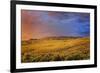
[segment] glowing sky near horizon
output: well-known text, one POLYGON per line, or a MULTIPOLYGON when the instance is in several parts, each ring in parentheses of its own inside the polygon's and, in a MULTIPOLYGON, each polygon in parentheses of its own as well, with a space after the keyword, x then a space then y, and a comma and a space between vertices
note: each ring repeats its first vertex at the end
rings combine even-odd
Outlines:
POLYGON ((90 15, 89 13, 69 12, 61 12, 49 11, 45 11, 29 10, 21 10, 21 17, 22 33, 22 40, 33 39, 37 39, 45 37, 54 36, 76 36, 74 37, 81 36, 79 37, 89 36, 90 34, 90 15))

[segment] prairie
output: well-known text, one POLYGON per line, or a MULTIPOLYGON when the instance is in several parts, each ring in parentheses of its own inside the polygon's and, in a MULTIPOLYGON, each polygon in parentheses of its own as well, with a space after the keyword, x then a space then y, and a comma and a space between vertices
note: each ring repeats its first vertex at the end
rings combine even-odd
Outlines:
POLYGON ((49 38, 35 39, 31 39, 26 41, 22 41, 21 52, 21 61, 22 63, 33 62, 42 62, 57 61, 65 61, 80 60, 86 60, 90 58, 90 38, 88 37, 47 37, 49 38))

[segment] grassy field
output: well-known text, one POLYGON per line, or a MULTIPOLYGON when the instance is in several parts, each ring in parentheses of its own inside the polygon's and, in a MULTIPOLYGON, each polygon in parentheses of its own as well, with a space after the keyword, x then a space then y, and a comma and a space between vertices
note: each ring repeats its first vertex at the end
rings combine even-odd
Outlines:
POLYGON ((90 58, 90 38, 88 37, 50 37, 48 38, 39 39, 37 40, 38 39, 33 39, 26 41, 22 41, 21 54, 21 61, 22 63, 33 62, 41 62, 56 61, 62 61, 71 60, 69 61, 74 60, 85 60, 90 58))

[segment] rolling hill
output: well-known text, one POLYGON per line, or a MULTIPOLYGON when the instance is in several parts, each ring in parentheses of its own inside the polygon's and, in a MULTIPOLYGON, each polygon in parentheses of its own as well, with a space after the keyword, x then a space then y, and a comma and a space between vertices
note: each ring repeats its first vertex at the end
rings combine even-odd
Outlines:
POLYGON ((86 60, 90 58, 90 38, 88 37, 46 37, 48 38, 38 39, 33 39, 25 41, 22 41, 21 54, 21 61, 22 63, 33 62, 42 62, 57 61, 65 61, 69 60, 67 61, 71 60, 69 61, 74 60, 86 60))

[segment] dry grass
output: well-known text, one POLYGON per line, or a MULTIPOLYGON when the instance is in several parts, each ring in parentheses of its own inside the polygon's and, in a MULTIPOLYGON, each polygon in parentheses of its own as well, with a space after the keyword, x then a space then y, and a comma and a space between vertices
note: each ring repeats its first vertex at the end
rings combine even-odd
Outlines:
POLYGON ((22 58, 21 61, 24 62, 38 62, 53 61, 58 61, 73 60, 85 60, 90 58, 90 41, 89 37, 86 37, 82 38, 63 38, 65 39, 58 38, 54 39, 56 38, 46 39, 35 40, 23 41, 22 44, 21 54, 22 58))

